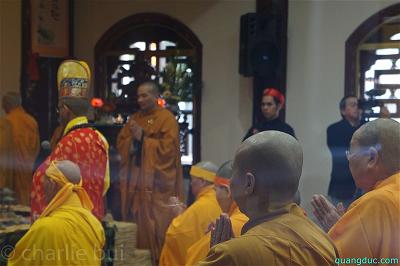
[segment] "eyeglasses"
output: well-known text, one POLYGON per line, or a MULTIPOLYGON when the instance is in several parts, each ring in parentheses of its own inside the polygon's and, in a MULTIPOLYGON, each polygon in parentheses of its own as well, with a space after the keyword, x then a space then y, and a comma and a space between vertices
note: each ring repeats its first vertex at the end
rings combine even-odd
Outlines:
POLYGON ((361 153, 365 153, 364 154, 368 152, 371 147, 376 149, 378 151, 380 150, 381 146, 382 145, 378 144, 377 145, 365 147, 361 148, 354 152, 350 152, 350 150, 346 150, 345 152, 347 160, 350 160, 350 158, 357 154, 361 153))
POLYGON ((351 154, 349 150, 346 150, 345 152, 347 160, 349 160, 352 154, 351 154))

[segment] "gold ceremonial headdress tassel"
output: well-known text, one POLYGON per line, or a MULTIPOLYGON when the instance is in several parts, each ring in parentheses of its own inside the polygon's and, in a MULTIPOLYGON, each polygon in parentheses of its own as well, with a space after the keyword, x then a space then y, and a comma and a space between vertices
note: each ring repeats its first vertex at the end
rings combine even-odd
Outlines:
POLYGON ((73 60, 66 60, 61 63, 58 69, 57 77, 57 81, 59 92, 59 98, 66 97, 88 98, 88 94, 90 85, 90 77, 91 79, 90 69, 87 63, 83 61, 73 60))

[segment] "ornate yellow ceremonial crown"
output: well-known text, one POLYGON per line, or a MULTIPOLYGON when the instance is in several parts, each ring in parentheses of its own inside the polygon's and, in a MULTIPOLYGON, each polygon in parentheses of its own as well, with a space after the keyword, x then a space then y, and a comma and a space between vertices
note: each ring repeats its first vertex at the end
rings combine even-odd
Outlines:
POLYGON ((59 97, 73 97, 88 98, 88 94, 90 85, 90 69, 87 63, 83 61, 73 60, 66 60, 61 63, 58 69, 57 77, 57 81, 59 92, 59 97))

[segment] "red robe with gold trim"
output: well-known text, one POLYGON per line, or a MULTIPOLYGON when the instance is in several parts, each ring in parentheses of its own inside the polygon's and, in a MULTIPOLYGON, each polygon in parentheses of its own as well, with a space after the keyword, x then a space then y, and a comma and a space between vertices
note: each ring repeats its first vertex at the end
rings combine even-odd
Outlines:
POLYGON ((103 196, 106 168, 108 160, 107 155, 107 146, 98 132, 90 128, 79 128, 70 132, 61 139, 50 155, 38 168, 34 174, 31 196, 31 216, 34 221, 39 216, 46 206, 44 195, 43 176, 51 161, 56 160, 69 160, 77 164, 80 168, 83 182, 83 186, 87 192, 94 206, 92 212, 100 221, 104 215, 104 207, 103 196))

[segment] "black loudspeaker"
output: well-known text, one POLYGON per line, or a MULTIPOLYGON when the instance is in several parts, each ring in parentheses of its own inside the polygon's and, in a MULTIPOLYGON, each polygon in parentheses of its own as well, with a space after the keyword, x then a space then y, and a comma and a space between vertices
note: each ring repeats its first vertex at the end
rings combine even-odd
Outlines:
POLYGON ((281 39, 280 33, 281 31, 281 21, 277 15, 258 15, 255 13, 248 13, 241 16, 240 23, 240 34, 239 57, 239 73, 247 77, 254 76, 264 76, 275 77, 281 65, 281 56, 279 47, 280 47, 279 43, 281 39))
POLYGON ((240 21, 240 32, 239 55, 239 73, 247 77, 253 76, 253 70, 251 62, 250 51, 251 47, 255 40, 256 36, 256 13, 248 13, 241 16, 240 21))

